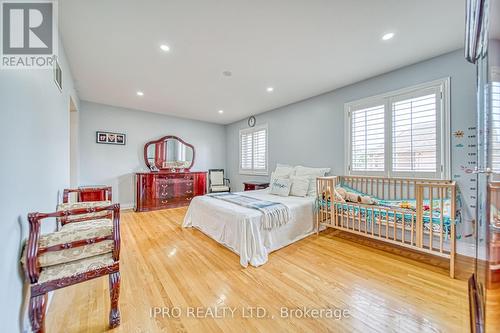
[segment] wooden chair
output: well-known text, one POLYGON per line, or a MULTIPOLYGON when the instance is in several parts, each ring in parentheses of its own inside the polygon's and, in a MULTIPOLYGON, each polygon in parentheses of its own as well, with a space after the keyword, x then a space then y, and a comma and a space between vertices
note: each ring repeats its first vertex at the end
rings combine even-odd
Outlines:
POLYGON ((209 190, 208 188, 209 193, 222 192, 230 192, 230 185, 229 187, 230 182, 228 178, 224 178, 224 169, 209 169, 208 171, 209 185, 209 190))
POLYGON ((112 329, 120 324, 120 314, 118 306, 120 285, 119 258, 120 252, 120 204, 111 204, 106 206, 81 208, 69 210, 61 210, 54 213, 28 213, 29 229, 29 237, 24 250, 22 261, 24 265, 26 275, 30 283, 30 293, 29 316, 33 332, 44 332, 44 319, 48 292, 109 274, 111 306, 109 317, 109 325, 112 329), (47 234, 40 235, 41 221, 48 218, 62 219, 66 222, 59 231, 47 234), (112 219, 89 216, 82 218, 86 214, 103 213, 112 214, 112 219), (69 221, 67 217, 80 216, 77 220, 69 221))

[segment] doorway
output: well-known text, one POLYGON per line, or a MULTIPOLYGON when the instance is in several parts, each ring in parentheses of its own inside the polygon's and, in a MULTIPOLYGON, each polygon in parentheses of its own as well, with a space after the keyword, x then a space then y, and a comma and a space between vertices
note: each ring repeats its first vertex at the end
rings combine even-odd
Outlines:
POLYGON ((69 110, 70 115, 69 120, 70 121, 69 128, 69 135, 70 141, 69 150, 70 161, 69 165, 70 185, 71 188, 74 188, 78 186, 79 174, 79 148, 78 139, 79 135, 78 131, 79 127, 79 114, 77 109, 76 104, 70 95, 69 110))

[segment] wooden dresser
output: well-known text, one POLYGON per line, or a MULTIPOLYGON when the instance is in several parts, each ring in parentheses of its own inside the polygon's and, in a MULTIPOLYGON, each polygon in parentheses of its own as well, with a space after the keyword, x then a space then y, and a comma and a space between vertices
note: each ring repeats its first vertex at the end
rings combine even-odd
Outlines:
POLYGON ((193 197, 206 194, 206 172, 163 172, 156 172, 136 173, 136 190, 135 211, 141 212, 169 208, 188 206, 193 197))

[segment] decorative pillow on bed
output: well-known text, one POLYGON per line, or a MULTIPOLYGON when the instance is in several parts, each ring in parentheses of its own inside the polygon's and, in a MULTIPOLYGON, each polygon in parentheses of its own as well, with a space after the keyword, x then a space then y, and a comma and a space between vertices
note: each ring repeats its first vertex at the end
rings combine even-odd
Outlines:
POLYGON ((275 181, 273 180, 280 179, 287 179, 291 178, 287 175, 280 175, 275 173, 277 172, 272 172, 270 178, 270 184, 271 184, 275 181))
POLYGON ((274 174, 280 177, 281 176, 287 176, 282 178, 288 178, 293 175, 295 174, 295 168, 292 166, 278 163, 274 172, 274 174))
POLYGON ((271 183, 270 188, 270 194, 273 194, 281 196, 289 196, 290 191, 291 187, 291 181, 290 179, 282 178, 274 178, 271 183))
POLYGON ((292 184, 291 185, 290 195, 293 196, 305 197, 308 193, 308 192, 310 181, 309 177, 305 176, 292 176, 291 179, 292 184))
POLYGON ((309 178, 310 182, 307 196, 316 196, 316 178, 319 177, 325 176, 329 171, 330 173, 330 168, 315 168, 300 166, 296 166, 295 169, 295 175, 298 176, 306 176, 309 178))

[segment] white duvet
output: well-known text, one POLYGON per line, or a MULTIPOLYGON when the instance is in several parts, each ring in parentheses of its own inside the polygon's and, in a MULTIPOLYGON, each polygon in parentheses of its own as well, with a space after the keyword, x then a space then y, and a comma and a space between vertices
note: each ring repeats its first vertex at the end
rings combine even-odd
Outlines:
POLYGON ((311 234, 316 230, 313 217, 314 197, 297 197, 293 196, 283 197, 269 194, 269 189, 264 190, 248 191, 241 194, 265 200, 282 203, 289 207, 292 216, 287 223, 271 230, 264 230, 261 226, 262 213, 257 210, 241 206, 208 196, 197 196, 190 202, 182 227, 194 227, 236 253, 240 255, 240 264, 246 268, 249 264, 257 267, 267 262, 269 253, 286 246, 311 234))

